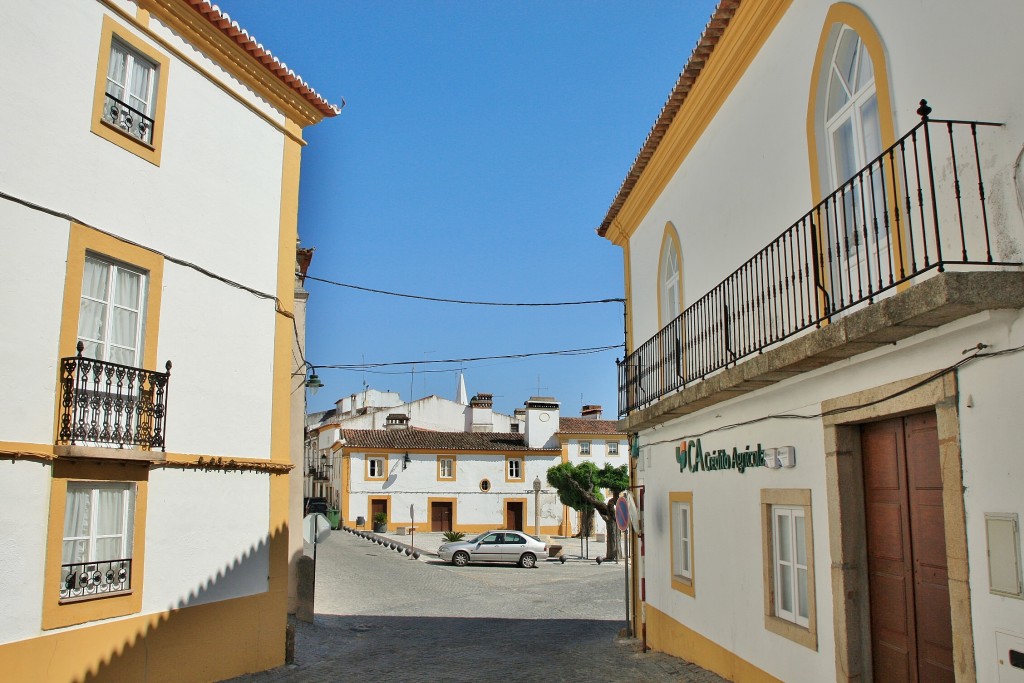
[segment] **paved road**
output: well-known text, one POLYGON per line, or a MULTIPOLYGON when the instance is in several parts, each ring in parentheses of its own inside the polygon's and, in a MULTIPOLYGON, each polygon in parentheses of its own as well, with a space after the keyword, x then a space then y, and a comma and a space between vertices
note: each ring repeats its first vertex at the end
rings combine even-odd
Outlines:
POLYGON ((587 561, 543 562, 529 571, 509 565, 454 567, 427 556, 417 560, 338 530, 318 550, 316 623, 298 625, 295 664, 233 680, 248 683, 325 683, 331 681, 497 681, 685 681, 695 683, 719 683, 724 680, 683 661, 658 653, 641 654, 635 640, 616 637, 625 625, 623 565, 599 564, 587 561))

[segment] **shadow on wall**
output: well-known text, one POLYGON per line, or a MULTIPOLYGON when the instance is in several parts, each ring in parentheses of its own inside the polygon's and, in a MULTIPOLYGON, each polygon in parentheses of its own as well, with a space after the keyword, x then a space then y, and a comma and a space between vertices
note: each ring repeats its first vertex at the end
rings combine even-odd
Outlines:
POLYGON ((109 648, 110 652, 84 673, 71 678, 76 682, 173 680, 178 681, 213 681, 276 667, 284 663, 287 617, 287 550, 288 527, 284 525, 266 537, 178 603, 179 607, 152 617, 142 616, 100 624, 81 630, 82 641, 70 643, 75 652, 81 652, 90 647, 109 648), (269 570, 268 581, 261 592, 243 597, 220 599, 215 596, 230 590, 235 577, 249 578, 255 562, 269 570))

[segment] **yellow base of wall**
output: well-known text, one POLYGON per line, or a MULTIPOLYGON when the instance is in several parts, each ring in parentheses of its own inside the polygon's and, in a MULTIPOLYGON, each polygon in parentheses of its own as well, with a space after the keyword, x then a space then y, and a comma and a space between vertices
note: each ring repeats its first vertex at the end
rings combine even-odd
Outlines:
POLYGON ((0 675, 4 680, 54 683, 116 681, 185 683, 189 681, 204 682, 219 680, 284 665, 286 620, 283 596, 263 594, 77 628, 0 646, 0 675))
POLYGON ((646 607, 647 625, 647 643, 653 649, 684 659, 737 683, 784 683, 662 612, 647 603, 646 607))

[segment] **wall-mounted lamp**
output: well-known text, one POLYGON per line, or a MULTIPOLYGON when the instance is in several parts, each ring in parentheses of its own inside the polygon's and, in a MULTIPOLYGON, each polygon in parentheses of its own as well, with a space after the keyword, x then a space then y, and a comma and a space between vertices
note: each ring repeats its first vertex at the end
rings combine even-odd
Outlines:
POLYGON ((315 366, 310 366, 310 374, 305 383, 305 388, 309 389, 311 394, 315 395, 318 390, 324 386, 316 372, 315 366))
POLYGON ((404 455, 403 462, 403 470, 405 470, 411 462, 411 459, 409 453, 405 453, 404 455))

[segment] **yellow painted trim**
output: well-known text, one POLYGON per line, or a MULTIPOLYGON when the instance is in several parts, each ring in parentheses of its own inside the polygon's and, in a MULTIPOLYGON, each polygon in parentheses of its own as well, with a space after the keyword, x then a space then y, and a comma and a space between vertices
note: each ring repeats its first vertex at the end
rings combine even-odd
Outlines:
POLYGON ((745 2, 740 5, 654 154, 606 234, 606 238, 616 244, 624 244, 633 234, 724 103, 791 4, 793 0, 764 0, 760 2, 745 2))
POLYGON ((53 463, 50 491, 41 629, 47 630, 136 613, 141 610, 143 590, 148 479, 149 469, 143 465, 98 461, 58 462, 53 463), (136 484, 135 512, 133 522, 131 592, 92 600, 62 604, 59 600, 65 508, 68 481, 95 481, 132 482, 136 484))
POLYGON ((38 444, 22 442, 14 442, 0 441, 0 458, 6 459, 9 458, 13 460, 22 459, 31 459, 47 461, 52 461, 57 457, 54 452, 54 448, 53 444, 38 444))
POLYGON ((320 122, 325 116, 315 106, 269 71, 254 57, 248 53, 232 39, 180 0, 141 0, 146 9, 163 24, 176 32, 206 55, 223 67, 243 84, 250 88, 282 112, 293 124, 297 124, 295 130, 320 122))
POLYGON ((436 476, 437 481, 453 482, 457 480, 457 460, 454 455, 436 455, 436 463, 437 467, 436 476), (441 460, 452 460, 451 472, 452 470, 452 476, 448 477, 443 477, 441 473, 441 460))
POLYGON ((111 0, 97 0, 127 23, 131 24, 148 38, 159 45, 212 84, 275 129, 289 137, 302 146, 306 145, 300 134, 296 135, 294 130, 276 121, 229 87, 182 51, 176 48, 172 44, 149 29, 147 24, 143 24, 135 17, 125 12, 111 0))
POLYGON ((561 444, 561 462, 565 463, 569 462, 568 445, 568 441, 563 441, 561 444))
POLYGON ((817 650, 815 583, 811 489, 761 489, 760 495, 761 509, 764 614, 765 618, 765 629, 813 650, 817 650), (805 525, 805 540, 807 560, 807 573, 808 627, 803 626, 776 616, 775 609, 774 532, 772 506, 799 507, 803 509, 805 525))
POLYGON ((694 512, 693 493, 689 492, 669 492, 670 527, 670 544, 669 569, 668 573, 671 578, 671 588, 695 598, 695 556, 693 528, 694 530, 693 516, 694 512), (677 535, 675 530, 676 520, 672 505, 674 503, 685 503, 689 505, 690 568, 691 574, 690 580, 673 574, 676 542, 677 535))
POLYGON ((651 605, 645 603, 648 645, 654 649, 692 662, 721 676, 727 680, 748 683, 785 683, 779 679, 762 670, 651 605))
POLYGON ((504 480, 506 483, 515 482, 525 482, 525 468, 526 464, 525 457, 519 455, 507 454, 505 455, 504 476, 504 480), (509 462, 513 460, 519 460, 520 464, 520 477, 516 478, 509 478, 509 462))
POLYGON ((656 277, 655 290, 657 294, 658 320, 659 320, 658 329, 662 329, 669 321, 663 320, 662 313, 662 277, 661 268, 666 250, 674 249, 677 257, 679 282, 679 300, 680 312, 684 309, 683 286, 683 264, 680 237, 677 230, 672 222, 668 221, 665 225, 662 242, 659 252, 658 263, 655 276, 656 277))
POLYGON ((340 488, 342 519, 354 524, 355 517, 351 516, 350 503, 351 473, 351 456, 348 454, 342 454, 342 463, 340 488))
POLYGON ((631 251, 629 242, 625 241, 622 245, 623 252, 624 266, 623 272, 624 276, 624 297, 626 301, 625 305, 624 328, 624 338, 626 355, 633 352, 632 309, 631 264, 631 251))
POLYGON ((110 620, 81 628, 66 629, 0 645, 4 680, 57 683, 92 680, 127 681, 162 680, 201 681, 223 680, 264 669, 269 645, 282 637, 273 630, 278 625, 265 618, 270 603, 265 593, 139 616, 110 620))
MULTIPOLYGON (((147 297, 143 323, 145 327, 142 337, 142 368, 153 370, 163 370, 157 364, 164 258, 155 252, 128 243, 77 223, 71 223, 70 227, 57 357, 75 356, 78 336, 81 293, 86 252, 90 252, 137 268, 147 272, 147 297)), ((60 386, 59 375, 55 378, 54 427, 54 438, 59 432, 60 386)))
POLYGON ((136 19, 141 26, 148 27, 150 19, 150 15, 148 11, 139 6, 136 10, 136 19))
POLYGON ((424 531, 432 531, 432 505, 435 503, 452 503, 452 514, 451 527, 453 531, 459 528, 457 523, 458 499, 455 497, 436 497, 428 496, 427 501, 427 517, 425 525, 427 527, 424 531))
POLYGON ((364 463, 364 481, 386 481, 390 472, 390 455, 386 453, 364 453, 363 461, 364 463), (370 477, 369 462, 372 459, 381 459, 384 461, 383 472, 383 476, 377 477, 370 477))
POLYGON ((110 15, 103 15, 92 116, 90 129, 93 133, 157 166, 160 164, 162 138, 165 121, 165 107, 167 99, 167 85, 169 78, 170 59, 133 33, 119 24, 110 15), (111 46, 115 37, 156 64, 157 70, 157 88, 153 118, 152 145, 147 144, 103 121, 102 116, 105 99, 105 87, 110 55, 111 46))
POLYGON ((382 500, 386 501, 387 513, 387 527, 390 532, 393 528, 392 523, 393 507, 391 503, 391 495, 371 495, 367 497, 367 504, 366 523, 371 530, 374 526, 372 510, 372 502, 375 500, 382 500))
POLYGON ((529 501, 528 497, 503 497, 502 501, 503 529, 514 529, 509 523, 508 508, 508 503, 522 502, 523 517, 522 522, 524 531, 530 528, 529 521, 530 516, 529 501))

